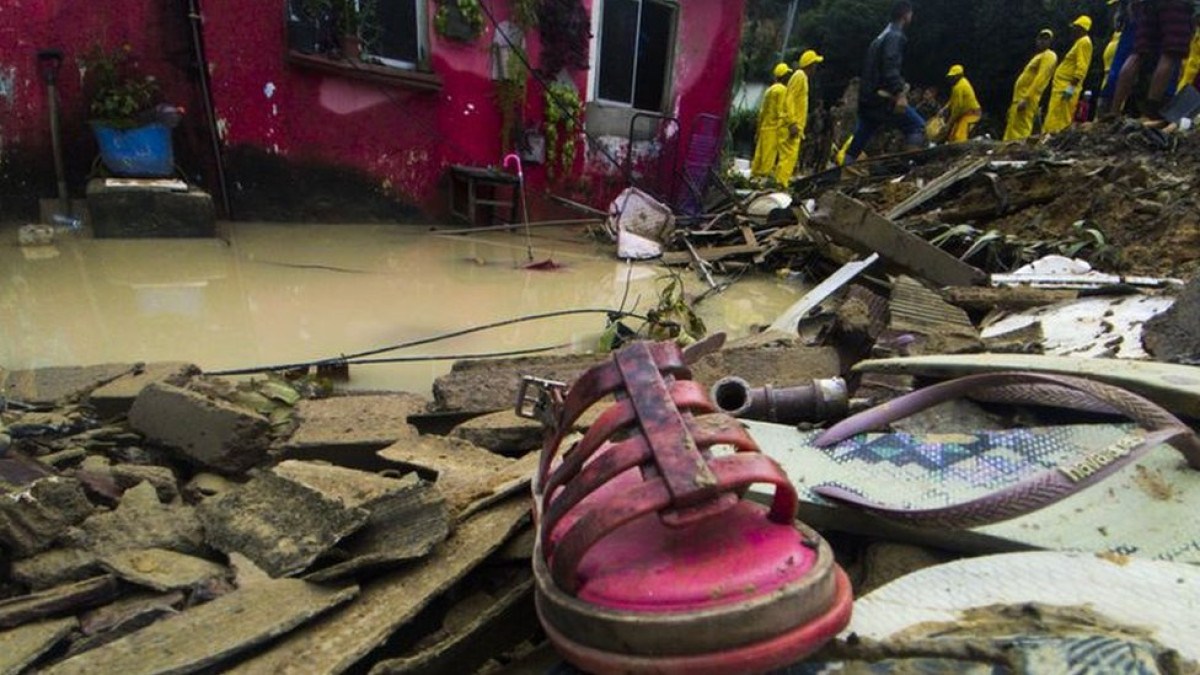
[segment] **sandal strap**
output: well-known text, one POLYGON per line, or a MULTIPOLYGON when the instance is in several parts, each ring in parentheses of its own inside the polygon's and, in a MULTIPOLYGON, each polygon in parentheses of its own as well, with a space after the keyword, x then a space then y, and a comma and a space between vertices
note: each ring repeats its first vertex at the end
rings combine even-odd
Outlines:
MULTIPOLYGON (((579 566, 587 552, 597 543, 614 530, 643 516, 664 510, 672 504, 672 495, 666 480, 657 476, 608 499, 603 507, 592 509, 575 523, 560 541, 551 560, 551 572, 556 584, 566 592, 574 594, 582 583, 578 573, 579 566)), ((709 467, 717 484, 724 490, 734 491, 744 489, 754 484, 770 483, 776 487, 774 500, 768 516, 774 522, 784 523, 793 521, 798 505, 798 498, 784 471, 770 457, 757 453, 740 453, 711 460, 709 467)))
POLYGON ((1031 404, 1126 415, 1150 432, 1136 442, 1124 441, 1104 450, 1084 449, 1079 458, 982 497, 958 504, 926 509, 908 509, 888 506, 869 499, 844 485, 823 485, 812 488, 816 494, 889 518, 921 524, 958 528, 976 527, 1017 517, 1058 501, 1100 481, 1164 443, 1177 448, 1192 469, 1200 469, 1200 441, 1192 429, 1168 411, 1141 396, 1113 386, 1087 379, 1050 374, 1017 372, 972 375, 921 389, 842 421, 817 437, 813 445, 825 448, 863 432, 876 429, 936 404, 964 396, 995 402, 1031 404))

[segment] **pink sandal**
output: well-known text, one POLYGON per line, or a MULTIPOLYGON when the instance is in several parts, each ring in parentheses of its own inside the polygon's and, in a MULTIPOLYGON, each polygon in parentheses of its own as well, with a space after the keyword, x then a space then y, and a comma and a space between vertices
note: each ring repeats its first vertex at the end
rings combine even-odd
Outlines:
POLYGON ((637 343, 616 352, 611 361, 588 370, 567 391, 562 384, 526 380, 518 408, 527 416, 534 412, 549 426, 533 488, 538 534, 534 557, 537 608, 542 625, 561 654, 574 665, 593 673, 756 673, 795 663, 834 637, 849 621, 853 596, 846 575, 834 562, 830 547, 814 530, 796 522, 797 494, 781 468, 761 452, 736 420, 716 410, 703 387, 691 380, 684 353, 673 343, 637 343), (559 446, 582 412, 610 394, 618 399, 556 463, 559 446), (748 486, 761 483, 774 484, 774 496, 769 509, 744 497, 748 486), (529 385, 541 385, 541 398, 530 408, 529 385), (732 447, 735 453, 713 453, 717 446, 732 447))

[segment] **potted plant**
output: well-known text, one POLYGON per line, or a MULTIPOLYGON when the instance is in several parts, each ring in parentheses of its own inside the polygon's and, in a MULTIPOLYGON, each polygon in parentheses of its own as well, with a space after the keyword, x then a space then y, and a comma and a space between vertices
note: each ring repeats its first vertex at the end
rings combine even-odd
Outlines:
POLYGON ((375 18, 375 0, 332 0, 334 14, 336 18, 341 56, 347 59, 358 60, 362 57, 363 45, 370 45, 376 25, 375 18))
POLYGON ((484 27, 484 17, 478 0, 438 0, 438 8, 434 18, 434 24, 439 34, 449 39, 464 42, 472 42, 479 37, 484 27))
POLYGON ((332 42, 334 25, 333 6, 331 0, 288 0, 286 7, 287 12, 288 44, 289 48, 305 54, 315 54, 327 52, 332 42))
POLYGON ((124 176, 170 176, 174 171, 171 130, 178 122, 183 109, 163 103, 159 85, 153 77, 139 72, 131 58, 131 47, 127 44, 109 52, 95 45, 78 60, 84 75, 84 90, 90 95, 89 122, 98 143, 103 164, 112 173, 124 176))

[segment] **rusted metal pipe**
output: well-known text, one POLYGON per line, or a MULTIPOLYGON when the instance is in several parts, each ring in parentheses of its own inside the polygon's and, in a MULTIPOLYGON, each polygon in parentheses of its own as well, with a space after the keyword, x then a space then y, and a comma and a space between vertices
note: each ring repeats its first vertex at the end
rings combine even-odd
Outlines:
POLYGON ((845 381, 841 378, 816 379, 804 384, 786 387, 775 387, 768 385, 753 389, 742 377, 730 376, 717 381, 711 389, 711 398, 721 410, 736 417, 756 420, 789 424, 826 421, 844 415, 848 408, 848 391, 845 381))

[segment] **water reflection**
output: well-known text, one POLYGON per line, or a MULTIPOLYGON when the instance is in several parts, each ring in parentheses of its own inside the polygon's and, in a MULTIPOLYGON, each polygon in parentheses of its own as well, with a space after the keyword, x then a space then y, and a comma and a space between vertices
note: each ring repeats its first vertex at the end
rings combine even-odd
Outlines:
MULTIPOLYGON (((528 314, 581 307, 616 308, 625 296, 627 306, 644 310, 654 303, 662 269, 653 265, 628 266, 611 258, 609 247, 584 240, 571 230, 542 230, 533 235, 533 258, 565 264, 565 269, 547 272, 520 269, 530 256, 523 235, 503 233, 469 236, 443 236, 397 226, 238 224, 229 240, 103 240, 64 238, 51 249, 21 249, 6 230, 0 255, 0 365, 11 368, 137 361, 185 360, 213 370, 302 361, 361 351, 528 314)), ((479 353, 570 343, 577 349, 591 349, 604 324, 598 314, 519 324, 398 352, 393 355, 479 353)), ((745 279, 700 307, 711 328, 744 333, 751 324, 768 322, 798 296, 799 287, 770 278, 745 279)), ((449 370, 450 361, 407 364, 353 367, 351 387, 362 389, 406 389, 426 393, 433 378, 449 370)), ((702 291, 701 281, 688 278, 689 290, 702 291)))

